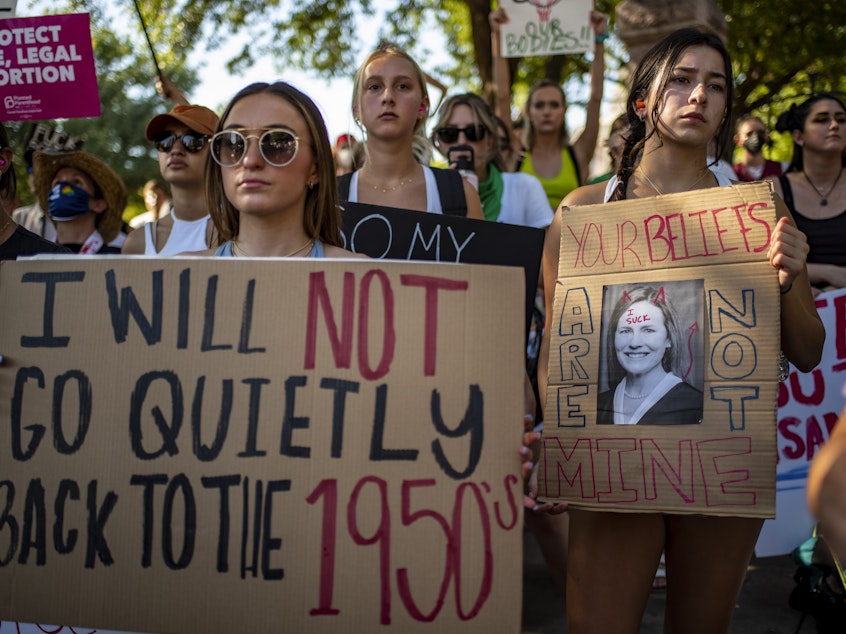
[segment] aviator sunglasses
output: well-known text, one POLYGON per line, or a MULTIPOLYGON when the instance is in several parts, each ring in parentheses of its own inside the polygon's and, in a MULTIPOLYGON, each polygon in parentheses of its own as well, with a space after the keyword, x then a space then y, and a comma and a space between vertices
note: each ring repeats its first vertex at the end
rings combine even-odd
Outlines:
POLYGON ((249 139, 258 139, 259 152, 265 161, 270 165, 276 167, 284 167, 291 163, 296 157, 299 143, 299 138, 289 131, 284 129, 262 129, 261 135, 244 135, 248 130, 243 128, 224 130, 215 134, 211 141, 211 156, 221 167, 234 167, 241 163, 246 155, 249 139))
POLYGON ((171 151, 177 141, 181 141, 183 146, 188 153, 198 153, 204 148, 210 137, 193 131, 188 131, 181 135, 171 132, 165 133, 156 139, 155 143, 157 150, 163 153, 167 153, 171 151))
POLYGON ((471 125, 463 128, 459 128, 455 126, 447 126, 441 127, 436 130, 436 136, 440 142, 450 144, 456 142, 459 137, 459 133, 463 132, 468 142, 476 142, 484 139, 487 131, 485 125, 471 125))

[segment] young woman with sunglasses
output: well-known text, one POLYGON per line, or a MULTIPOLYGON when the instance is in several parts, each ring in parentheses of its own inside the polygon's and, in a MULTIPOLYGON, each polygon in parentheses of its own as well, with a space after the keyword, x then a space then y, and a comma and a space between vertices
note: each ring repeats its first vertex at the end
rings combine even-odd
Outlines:
MULTIPOLYGON (((574 634, 585 632, 626 633, 638 631, 662 550, 666 553, 667 592, 665 632, 728 632, 735 603, 763 521, 758 518, 603 512, 571 509, 567 594, 568 631, 574 634)), ((562 203, 568 206, 596 204, 610 200, 642 198, 732 184, 708 170, 707 153, 710 140, 715 139, 719 155, 729 142, 733 85, 731 61, 723 43, 714 35, 684 29, 668 36, 645 55, 632 76, 627 108, 630 129, 618 172, 609 182, 582 187, 570 193, 562 203)), ((802 371, 810 371, 819 361, 825 334, 811 295, 805 263, 808 250, 804 235, 798 230, 781 199, 775 199, 779 219, 773 231, 767 258, 776 271, 781 291, 781 347, 786 357, 802 371)), ((557 213, 548 231, 544 257, 547 327, 541 353, 541 394, 546 394, 553 295, 558 277, 562 216, 557 213)), ((542 509, 561 513, 567 505, 544 504, 542 509)))
MULTIPOLYGON (((566 125, 567 100, 559 82, 548 79, 540 80, 530 89, 524 111, 525 128, 523 141, 527 152, 518 170, 538 177, 543 186, 552 210, 556 209, 564 196, 587 180, 590 164, 596 148, 600 124, 600 111, 604 82, 604 42, 607 37, 608 16, 598 11, 591 11, 590 23, 595 35, 595 50, 590 69, 591 91, 586 110, 585 129, 571 145, 566 125)), ((501 7, 490 14, 495 74, 498 97, 496 111, 500 116, 508 117, 511 105, 510 81, 507 60, 501 57, 499 49, 500 26, 510 20, 501 7)))
POLYGON ((489 220, 539 228, 547 227, 553 217, 540 182, 529 174, 508 172, 500 152, 497 120, 488 104, 478 95, 468 93, 450 97, 441 106, 432 139, 435 146, 443 156, 449 158, 451 150, 465 146, 472 148, 474 163, 473 168, 478 178, 479 192, 485 218, 489 220))
POLYGON ((214 228, 205 202, 203 182, 204 168, 209 149, 209 141, 218 124, 218 117, 213 111, 202 106, 192 105, 177 105, 168 113, 155 116, 147 125, 146 137, 156 145, 161 176, 171 187, 171 213, 145 224, 129 234, 121 250, 123 254, 166 256, 208 248, 212 244, 214 228))
POLYGON ((425 142, 423 132, 430 105, 425 75, 415 61, 402 48, 384 41, 367 58, 357 71, 354 81, 352 111, 356 121, 366 133, 366 159, 364 165, 350 176, 339 179, 341 200, 436 213, 445 213, 483 219, 482 210, 477 191, 455 172, 422 165, 415 160, 413 149, 416 134, 425 142))
POLYGON ((334 163, 327 131, 322 116, 311 98, 284 82, 256 83, 241 90, 230 102, 210 143, 210 153, 205 172, 206 203, 219 236, 220 246, 209 251, 217 256, 243 257, 357 257, 341 247, 340 217, 334 163))

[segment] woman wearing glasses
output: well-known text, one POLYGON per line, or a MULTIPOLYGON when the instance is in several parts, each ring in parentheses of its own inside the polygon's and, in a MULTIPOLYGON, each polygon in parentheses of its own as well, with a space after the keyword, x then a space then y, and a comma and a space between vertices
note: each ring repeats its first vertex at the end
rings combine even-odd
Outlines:
POLYGON ((354 78, 352 111, 355 119, 366 133, 366 161, 360 170, 339 179, 340 200, 407 209, 464 216, 483 219, 481 204, 476 190, 453 170, 439 170, 422 165, 415 160, 413 150, 416 134, 425 143, 423 130, 428 116, 429 102, 425 76, 415 61, 404 51, 394 44, 383 42, 367 57, 354 78))
POLYGON ((205 174, 206 202, 222 244, 211 253, 219 256, 242 257, 355 257, 341 247, 340 219, 333 158, 325 124, 316 106, 310 98, 284 82, 271 83, 255 83, 241 90, 229 104, 210 143, 210 157, 205 174))
POLYGON ((452 96, 442 104, 432 140, 436 147, 445 157, 449 157, 451 149, 460 152, 460 146, 469 146, 473 151, 473 168, 478 178, 479 192, 485 219, 493 221, 540 228, 548 227, 552 219, 552 213, 540 182, 528 173, 508 173, 500 152, 497 130, 497 122, 492 110, 481 97, 470 93, 452 96))
POLYGON ((121 250, 123 254, 164 256, 206 249, 213 243, 213 228, 205 201, 203 186, 203 172, 208 153, 208 143, 218 124, 218 117, 213 111, 202 106, 192 105, 177 105, 168 113, 155 116, 147 125, 146 138, 156 144, 161 175, 171 188, 171 213, 145 224, 128 236, 121 250))

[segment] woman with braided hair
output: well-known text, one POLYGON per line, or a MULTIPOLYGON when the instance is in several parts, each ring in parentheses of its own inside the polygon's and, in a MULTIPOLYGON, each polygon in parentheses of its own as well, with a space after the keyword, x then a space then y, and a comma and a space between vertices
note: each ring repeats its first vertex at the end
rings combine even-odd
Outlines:
MULTIPOLYGON (((638 631, 662 551, 666 553, 668 590, 665 612, 665 632, 726 632, 762 523, 762 519, 653 513, 617 513, 571 509, 567 587, 567 614, 570 634, 585 632, 621 633, 638 631)), ((707 160, 708 144, 714 139, 719 156, 729 140, 733 81, 730 57, 721 41, 714 35, 687 29, 672 33, 645 55, 633 75, 626 108, 631 128, 618 172, 609 182, 582 187, 570 193, 563 201, 564 206, 586 205, 731 185, 709 170, 707 160)), ((808 246, 781 200, 776 201, 779 218, 771 237, 767 258, 777 272, 781 292, 781 348, 788 359, 804 372, 814 368, 820 357, 825 332, 813 304, 805 263, 808 246)), ((551 330, 552 299, 556 284, 562 224, 561 213, 557 213, 548 231, 544 259, 548 335, 551 330)), ((546 336, 541 351, 541 395, 546 393, 549 340, 546 336)), ((552 513, 566 511, 566 504, 543 504, 539 507, 552 513)))

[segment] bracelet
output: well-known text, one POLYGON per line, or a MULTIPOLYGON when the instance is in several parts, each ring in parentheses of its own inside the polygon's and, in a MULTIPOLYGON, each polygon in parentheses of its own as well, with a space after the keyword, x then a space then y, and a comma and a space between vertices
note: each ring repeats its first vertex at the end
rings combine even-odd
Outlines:
POLYGON ((792 288, 793 283, 792 280, 788 286, 789 287, 783 288, 785 289, 780 289, 780 295, 784 295, 788 293, 792 288))
POLYGON ((595 43, 600 44, 600 43, 604 43, 610 36, 610 35, 609 31, 605 31, 604 33, 595 35, 595 43))

